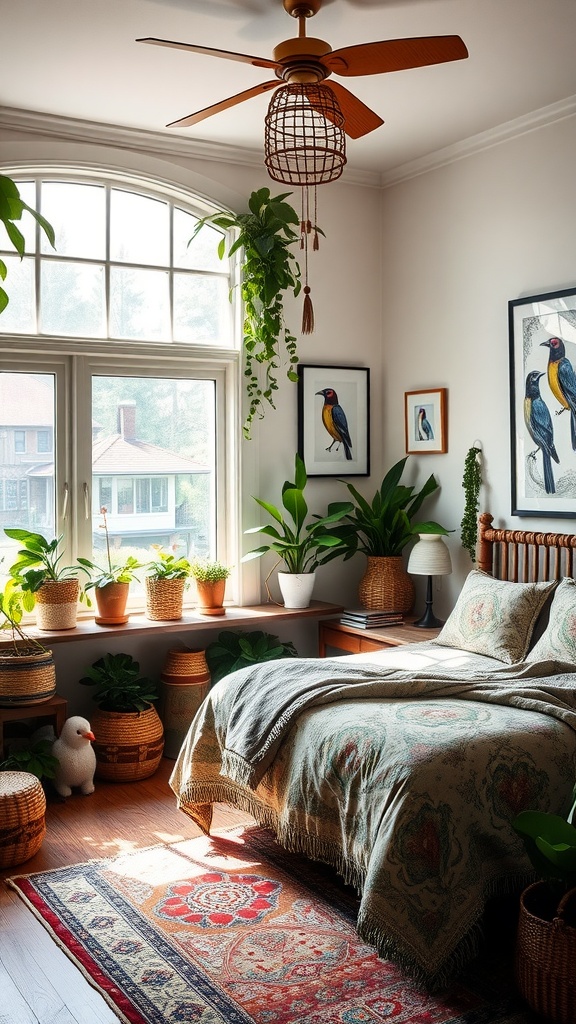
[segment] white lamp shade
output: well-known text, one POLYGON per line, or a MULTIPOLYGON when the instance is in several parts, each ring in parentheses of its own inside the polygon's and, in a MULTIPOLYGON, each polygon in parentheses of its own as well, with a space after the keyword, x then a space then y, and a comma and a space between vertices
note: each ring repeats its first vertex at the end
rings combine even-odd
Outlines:
POLYGON ((434 534, 420 534, 419 539, 410 553, 407 569, 410 574, 435 576, 450 574, 452 569, 450 553, 441 536, 434 534))

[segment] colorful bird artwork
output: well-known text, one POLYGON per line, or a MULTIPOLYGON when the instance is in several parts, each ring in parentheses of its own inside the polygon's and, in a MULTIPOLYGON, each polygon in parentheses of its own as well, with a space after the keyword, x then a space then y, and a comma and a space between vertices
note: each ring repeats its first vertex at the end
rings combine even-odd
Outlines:
POLYGON ((424 441, 434 439, 434 434, 432 426, 427 417, 425 408, 420 407, 418 413, 417 425, 418 439, 424 441))
POLYGON ((325 451, 331 451, 335 443, 343 446, 346 460, 352 460, 352 443, 348 427, 347 418, 343 409, 339 403, 337 393, 331 388, 326 388, 315 393, 325 398, 321 413, 323 425, 333 440, 325 451))
POLYGON ((558 337, 553 337, 542 342, 541 345, 549 349, 549 356, 547 370, 547 378, 552 393, 562 407, 558 412, 557 415, 568 409, 570 410, 570 425, 572 449, 576 452, 576 375, 570 361, 566 356, 564 341, 558 337))
POLYGON ((542 451, 544 483, 546 494, 554 494, 556 490, 552 464, 552 458, 556 463, 560 462, 554 443, 554 439, 552 419, 548 406, 541 396, 540 389, 540 379, 547 374, 543 371, 534 370, 529 372, 526 378, 524 406, 524 417, 527 429, 532 439, 537 446, 537 450, 529 454, 529 458, 535 459, 538 450, 542 451))

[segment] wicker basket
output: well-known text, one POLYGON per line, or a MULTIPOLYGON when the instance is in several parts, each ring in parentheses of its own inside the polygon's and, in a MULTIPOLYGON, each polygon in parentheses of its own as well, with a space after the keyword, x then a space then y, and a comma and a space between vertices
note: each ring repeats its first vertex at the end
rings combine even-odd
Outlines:
POLYGON ((79 579, 58 581, 46 581, 35 594, 36 615, 38 628, 44 630, 63 630, 75 628, 77 621, 77 605, 80 588, 79 579))
POLYGON ((360 604, 363 608, 374 610, 384 610, 407 614, 413 606, 415 593, 412 581, 406 570, 401 556, 380 557, 368 556, 366 571, 360 582, 358 591, 360 604))
POLYGON ((210 684, 210 675, 204 650, 190 650, 174 649, 168 651, 161 675, 163 685, 161 717, 164 725, 165 737, 164 755, 171 758, 177 757, 192 721, 209 690, 210 684))
POLYGON ((576 928, 567 921, 576 921, 576 889, 570 890, 562 899, 557 907, 551 905, 549 889, 545 882, 537 882, 530 886, 522 893, 516 946, 515 965, 516 982, 523 997, 532 1009, 555 1024, 573 1024, 576 1020, 576 928))
POLYGON ((146 577, 145 581, 146 591, 146 616, 152 620, 165 621, 176 620, 182 618, 183 596, 186 583, 186 579, 156 579, 152 577, 146 577))
POLYGON ((147 778, 157 770, 162 756, 164 744, 162 723, 155 708, 151 706, 142 712, 116 712, 99 710, 91 716, 91 726, 96 738, 92 745, 97 759, 96 774, 97 778, 115 781, 135 781, 147 778))
POLYGON ((38 779, 29 772, 0 772, 0 868, 11 867, 29 859, 37 852, 40 847, 46 831, 45 822, 46 801, 44 792, 38 779))
POLYGON ((0 654, 0 707, 23 707, 48 701, 56 693, 56 680, 55 667, 51 650, 36 652, 31 651, 17 655, 0 654))

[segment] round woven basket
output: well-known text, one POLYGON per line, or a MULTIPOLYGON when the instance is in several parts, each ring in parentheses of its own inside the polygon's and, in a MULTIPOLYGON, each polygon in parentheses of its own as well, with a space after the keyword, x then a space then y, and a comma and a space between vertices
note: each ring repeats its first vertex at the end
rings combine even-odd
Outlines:
POLYGON ((361 606, 366 609, 391 611, 405 614, 409 612, 413 606, 415 594, 413 583, 405 568, 402 556, 378 557, 368 555, 366 571, 360 582, 358 593, 361 606))
POLYGON ((0 772, 0 868, 9 867, 26 861, 34 855, 40 847, 46 831, 45 822, 46 801, 44 792, 38 779, 29 772, 0 772))
POLYGON ((58 581, 46 581, 35 594, 36 619, 38 628, 44 630, 63 630, 75 628, 77 621, 77 605, 80 587, 78 579, 58 581))
POLYGON ((210 688, 210 674, 203 650, 168 650, 161 678, 163 684, 161 717, 164 725, 165 740, 164 753, 166 757, 177 758, 191 723, 210 688))
POLYGON ((157 770, 162 756, 164 744, 162 723, 155 707, 151 706, 142 712, 113 712, 100 709, 90 717, 92 730, 96 738, 92 745, 96 755, 96 776, 101 779, 116 781, 135 781, 147 778, 157 770))
POLYGON ((547 884, 541 881, 528 887, 521 895, 515 958, 515 977, 520 992, 531 1008, 547 1020, 559 1024, 574 1024, 576 1017, 576 928, 569 922, 576 922, 576 889, 570 890, 555 908, 550 906, 550 896, 547 884))
POLYGON ((149 619, 163 621, 182 619, 183 597, 186 581, 185 579, 157 579, 147 576, 145 580, 146 592, 146 614, 149 619))
POLYGON ((17 655, 0 654, 0 707, 22 707, 47 701, 56 693, 56 680, 55 667, 51 649, 37 653, 32 651, 17 655))

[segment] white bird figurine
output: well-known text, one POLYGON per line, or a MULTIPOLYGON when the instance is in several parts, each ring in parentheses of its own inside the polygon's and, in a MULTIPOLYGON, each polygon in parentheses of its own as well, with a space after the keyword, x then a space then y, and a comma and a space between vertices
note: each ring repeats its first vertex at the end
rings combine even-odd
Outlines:
POLYGON ((59 762, 53 782, 56 790, 64 798, 71 795, 73 787, 78 787, 83 795, 94 793, 93 779, 96 766, 96 757, 91 744, 95 737, 87 720, 79 716, 74 716, 67 719, 58 738, 53 742, 52 753, 59 762))

